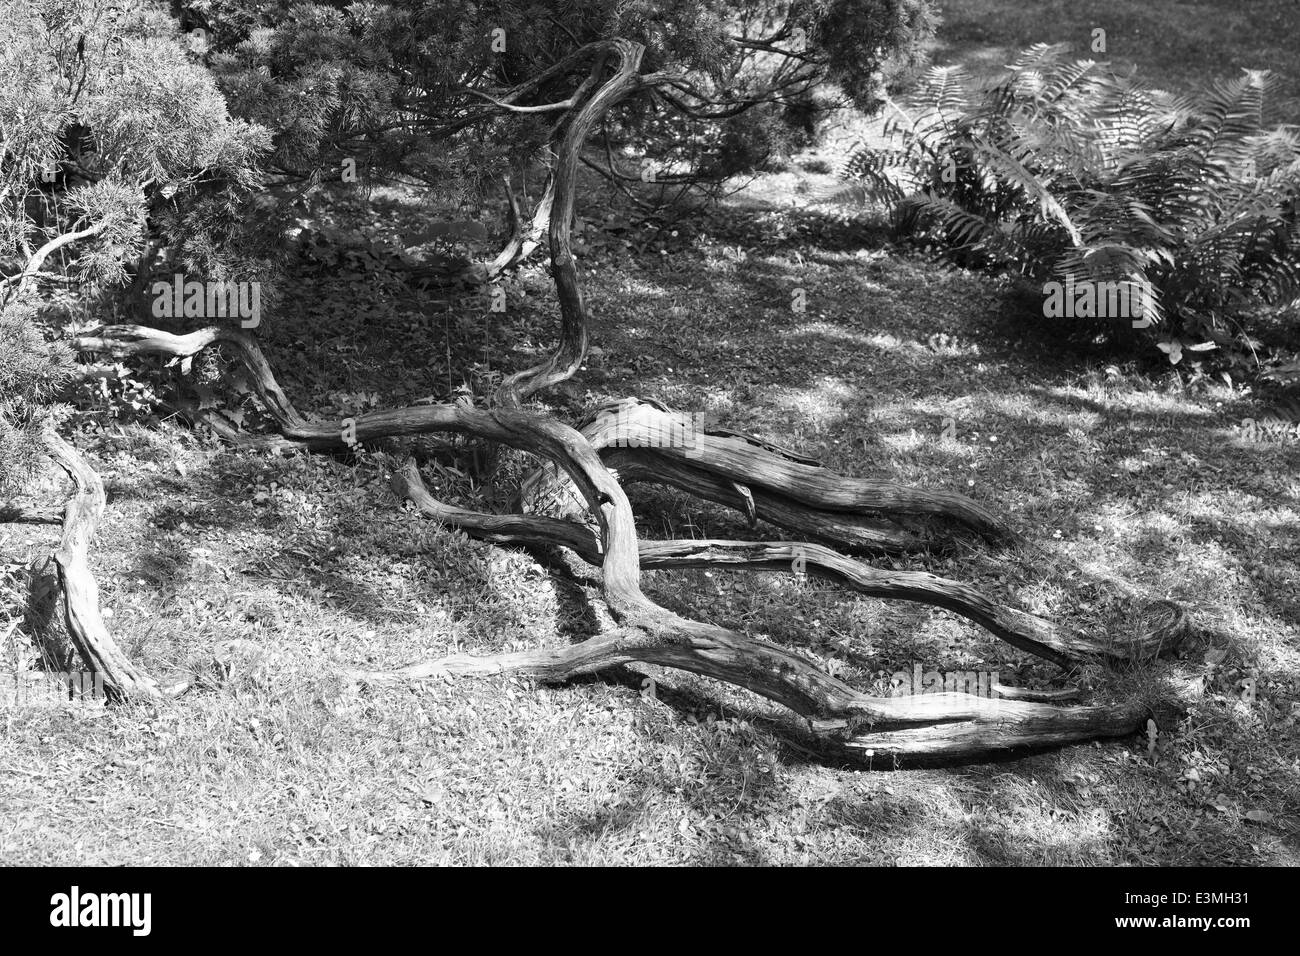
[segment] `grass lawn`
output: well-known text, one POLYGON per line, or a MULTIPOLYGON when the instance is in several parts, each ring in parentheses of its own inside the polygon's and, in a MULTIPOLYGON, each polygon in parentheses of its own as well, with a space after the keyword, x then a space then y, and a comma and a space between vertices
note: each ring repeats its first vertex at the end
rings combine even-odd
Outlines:
MULTIPOLYGON (((1123 628, 1124 594, 1178 600, 1191 608, 1197 632, 1174 667, 1207 675, 1205 699, 1152 745, 1144 736, 962 768, 902 769, 831 766, 811 758, 799 729, 753 695, 674 671, 622 669, 558 688, 505 678, 369 688, 341 678, 343 667, 381 668, 456 651, 484 652, 573 640, 594 631, 595 574, 557 554, 522 553, 474 542, 415 515, 388 490, 383 456, 273 458, 233 449, 173 422, 98 419, 73 437, 108 484, 109 508, 91 558, 110 626, 127 652, 159 678, 204 675, 197 691, 156 706, 99 707, 7 693, 36 678, 21 634, 0 645, 0 863, 295 865, 393 863, 1300 864, 1300 444, 1254 440, 1241 422, 1261 416, 1260 396, 1221 384, 1187 390, 1164 369, 1062 320, 1046 320, 1004 284, 888 248, 871 213, 839 219, 798 207, 799 175, 770 175, 708 217, 681 223, 673 236, 591 230, 582 273, 595 324, 589 367, 548 398, 567 417, 597 401, 637 393, 820 456, 834 470, 962 491, 1002 511, 1026 542, 1011 552, 973 546, 901 564, 980 584, 1014 605, 1084 629, 1123 628), (804 290, 806 311, 791 310, 793 290, 804 290)), ((286 390, 304 413, 335 416, 455 390, 469 366, 479 386, 547 351, 558 319, 547 272, 533 264, 509 284, 507 313, 441 309, 339 271, 301 278, 259 334, 286 390)), ((647 572, 649 596, 681 612, 784 642, 859 686, 885 691, 896 670, 992 670, 1031 685, 1055 674, 961 618, 930 608, 865 599, 772 573, 647 572)), ((1209 26, 1238 23, 1235 5, 1162 3, 947 3, 938 56, 980 60, 1027 43, 1105 25, 1118 56, 1132 31, 1164 77, 1185 79, 1191 56, 1217 67, 1209 26), (1155 28, 1172 9, 1197 29, 1155 28)), ((748 537, 737 517, 669 492, 633 490, 644 535, 748 537)), ((0 525, 0 599, 20 601, 24 564, 57 540, 53 526, 0 525)), ((509 492, 473 483, 470 446, 444 442, 425 477, 446 497, 482 505, 509 492)), ((1089 667, 1068 681, 1101 692, 1131 679, 1089 667)), ((1282 45, 1288 36, 1253 19, 1250 36, 1282 45)), ((1293 5, 1259 3, 1256 10, 1296 19, 1293 5)))

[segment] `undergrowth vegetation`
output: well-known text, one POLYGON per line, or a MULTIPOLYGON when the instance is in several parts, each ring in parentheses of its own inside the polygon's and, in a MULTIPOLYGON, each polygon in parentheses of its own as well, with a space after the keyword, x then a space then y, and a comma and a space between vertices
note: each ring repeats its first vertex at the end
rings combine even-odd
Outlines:
POLYGON ((1023 52, 999 77, 977 80, 957 64, 929 70, 903 107, 892 103, 885 143, 860 145, 846 159, 841 175, 853 185, 836 194, 885 202, 897 233, 941 248, 960 263, 1104 297, 1097 289, 1118 291, 1128 308, 1091 305, 1091 317, 1129 319, 1175 363, 1211 361, 1214 370, 1241 379, 1261 358, 1245 316, 1262 305, 1286 308, 1300 301, 1300 130, 1273 122, 1272 80, 1266 71, 1251 71, 1190 94, 1155 89, 1134 74, 1121 74, 1094 60, 1069 60, 1065 44, 1039 44, 1023 52))
MULTIPOLYGON (((858 197, 884 200, 896 231, 949 251, 955 265, 885 243, 879 208, 803 205, 829 166, 824 150, 800 157, 806 176, 768 167, 825 104, 824 79, 861 107, 884 95, 887 51, 905 68, 931 21, 923 0, 817 0, 773 42, 815 41, 804 57, 771 58, 723 20, 756 5, 614 2, 490 6, 533 46, 492 61, 474 28, 425 47, 410 39, 461 14, 448 0, 340 9, 270 0, 179 2, 180 21, 62 22, 51 51, 34 20, 0 28, 25 43, 0 54, 0 77, 46 70, 66 119, 85 89, 123 122, 87 149, 51 125, 14 166, 0 156, 0 264, 18 300, 0 314, 0 465, 25 478, 39 431, 58 426, 102 481, 104 513, 90 556, 105 620, 126 656, 185 697, 69 700, 37 642, 62 626, 41 611, 32 571, 60 546, 67 487, 38 469, 0 521, 0 862, 465 863, 1296 864, 1300 804, 1299 447, 1292 432, 1260 427, 1248 361, 1291 373, 1254 335, 1261 302, 1283 309, 1296 295, 1297 136, 1272 120, 1268 77, 1259 71, 1180 97, 1040 45, 987 86, 952 66, 927 75, 909 106, 889 105, 893 143, 852 155, 858 197), (567 87, 557 82, 528 107, 505 102, 612 25, 648 42, 646 70, 679 66, 687 76, 597 126, 583 155, 572 246, 590 316, 591 348, 534 406, 568 422, 631 393, 784 447, 837 473, 959 493, 1004 514, 1018 542, 872 557, 881 573, 927 572, 960 579, 1082 633, 1138 638, 1134 596, 1188 608, 1187 638, 1161 665, 1092 660, 1061 670, 939 606, 878 600, 796 573, 705 567, 644 572, 645 593, 658 607, 788 647, 792 660, 882 698, 906 697, 902 679, 918 672, 979 674, 1012 691, 1154 698, 1175 668, 1204 693, 1154 731, 944 769, 830 759, 807 722, 737 684, 639 660, 559 683, 518 676, 383 682, 356 679, 356 667, 394 669, 421 659, 565 649, 609 627, 603 576, 557 546, 492 544, 420 513, 391 480, 410 455, 442 499, 486 513, 513 510, 537 459, 455 434, 404 435, 278 456, 243 438, 275 432, 274 408, 230 355, 72 355, 68 334, 146 313, 151 279, 188 273, 268 283, 267 320, 254 335, 302 418, 321 424, 434 401, 461 410, 487 407, 504 379, 545 361, 556 335, 555 263, 523 256, 486 286, 436 285, 501 243, 413 242, 409 228, 443 216, 516 226, 515 200, 538 200, 536 146, 552 142, 567 87), (1178 367, 1154 369, 1126 342, 1071 338, 1013 314, 1009 278, 1154 288, 1149 336, 1178 367), (746 189, 704 190, 714 205, 655 206, 686 177, 735 189, 738 170, 759 171, 746 189), (29 248, 104 223, 31 275, 29 248), (198 105, 166 128, 174 88, 198 105), (492 81, 479 90, 458 85, 472 67, 492 81), (580 8, 575 33, 556 19, 580 8), (276 29, 254 26, 293 7, 276 29)), ((783 531, 689 493, 628 483, 638 539, 774 538, 783 531)), ((0 87, 0 123, 31 112, 23 86, 0 87)), ((43 11, 113 10, 106 0, 40 0, 43 11)), ((186 332, 204 317, 175 313, 159 326, 186 332)))

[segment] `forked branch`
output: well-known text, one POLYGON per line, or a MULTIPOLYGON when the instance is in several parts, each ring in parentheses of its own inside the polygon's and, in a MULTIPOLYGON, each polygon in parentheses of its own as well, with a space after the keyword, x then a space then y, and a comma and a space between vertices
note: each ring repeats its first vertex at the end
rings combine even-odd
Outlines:
MULTIPOLYGON (((588 133, 613 104, 650 81, 638 74, 643 48, 626 40, 613 40, 587 46, 545 74, 559 76, 580 62, 591 62, 591 73, 575 93, 558 151, 548 226, 551 263, 561 311, 560 343, 549 360, 506 379, 497 394, 498 408, 435 404, 370 412, 342 421, 307 421, 292 407, 251 336, 211 328, 180 337, 136 326, 113 326, 77 340, 83 350, 191 355, 211 345, 230 345, 250 371, 257 393, 280 428, 279 446, 327 450, 383 438, 449 432, 465 434, 541 456, 564 475, 598 530, 567 520, 480 515, 436 503, 439 516, 490 539, 567 545, 602 568, 604 598, 617 627, 576 645, 484 657, 457 656, 384 673, 359 674, 371 681, 514 671, 553 681, 635 660, 677 668, 735 684, 794 710, 825 741, 857 756, 965 756, 1132 733, 1151 715, 1163 721, 1184 697, 1182 690, 1148 702, 1072 707, 953 694, 881 699, 861 693, 790 650, 711 624, 684 618, 650 601, 641 590, 641 566, 789 567, 795 562, 863 593, 922 601, 962 613, 1012 644, 1061 663, 1091 653, 1122 657, 1127 651, 1065 633, 1042 620, 998 605, 973 588, 932 576, 872 569, 819 546, 790 542, 641 542, 637 538, 632 508, 611 464, 628 480, 660 480, 743 509, 754 522, 761 517, 832 541, 845 540, 864 549, 914 547, 919 539, 892 519, 949 518, 989 538, 1007 538, 1006 527, 988 509, 958 494, 911 489, 886 480, 840 477, 799 456, 746 436, 704 429, 691 450, 658 440, 665 428, 675 434, 685 424, 666 409, 639 401, 593 419, 583 431, 520 408, 526 398, 573 375, 587 353, 588 321, 570 243, 580 152, 588 133), (609 61, 615 72, 602 80, 609 61)), ((541 85, 536 78, 495 99, 504 108, 541 85)))

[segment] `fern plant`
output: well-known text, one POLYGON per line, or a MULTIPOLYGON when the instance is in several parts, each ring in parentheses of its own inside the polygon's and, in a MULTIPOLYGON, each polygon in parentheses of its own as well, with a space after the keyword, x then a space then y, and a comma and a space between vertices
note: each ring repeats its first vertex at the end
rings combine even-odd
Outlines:
POLYGON ((1254 304, 1291 305, 1300 300, 1300 135, 1294 127, 1270 125, 1270 74, 1254 70, 1190 96, 1153 89, 1092 60, 1069 60, 1066 46, 1041 44, 1024 51, 1004 74, 979 83, 958 66, 930 69, 904 107, 891 102, 884 144, 858 145, 840 170, 846 185, 837 195, 884 202, 897 233, 935 244, 965 264, 1074 287, 1109 285, 1143 293, 1144 316, 1135 326, 1148 329, 1175 365, 1186 352, 1222 348, 1231 359, 1245 338, 1240 316, 1254 304))

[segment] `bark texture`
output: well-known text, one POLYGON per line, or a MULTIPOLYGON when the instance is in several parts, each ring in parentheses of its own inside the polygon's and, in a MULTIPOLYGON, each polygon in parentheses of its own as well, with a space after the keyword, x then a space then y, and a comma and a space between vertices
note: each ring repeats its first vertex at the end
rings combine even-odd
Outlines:
POLYGON ((100 610, 98 588, 89 567, 88 552, 105 507, 105 496, 102 481, 74 448, 55 433, 48 432, 45 439, 51 456, 73 481, 75 493, 66 506, 62 539, 53 559, 62 593, 66 626, 71 641, 89 669, 102 676, 105 689, 111 695, 123 698, 152 698, 162 695, 158 685, 123 654, 106 627, 100 610))
MULTIPOLYGON (((505 379, 491 407, 435 403, 369 412, 343 421, 309 421, 291 405, 256 342, 244 332, 212 328, 179 335, 137 326, 110 326, 79 338, 83 351, 189 357, 208 347, 227 347, 245 367, 280 434, 253 438, 202 412, 226 438, 268 449, 336 450, 381 439, 444 432, 468 435, 538 455, 547 464, 529 481, 528 495, 573 501, 560 518, 483 514, 441 503, 430 495, 412 466, 398 472, 394 486, 429 516, 496 543, 565 546, 600 568, 613 628, 575 645, 477 657, 455 656, 381 673, 355 672, 372 682, 515 672, 554 682, 622 663, 641 662, 676 668, 735 684, 792 710, 824 744, 842 754, 870 761, 880 757, 953 759, 1132 733, 1153 717, 1164 723, 1195 692, 1194 687, 1161 688, 1148 699, 1064 707, 1036 700, 993 699, 954 693, 899 698, 868 696, 831 675, 800 654, 766 640, 679 615, 652 602, 641 589, 641 569, 701 566, 807 572, 862 594, 922 602, 965 616, 1012 645, 1065 666, 1083 659, 1143 659, 1177 643, 1187 628, 1185 616, 1177 606, 1161 609, 1159 626, 1133 644, 1079 634, 1002 604, 972 586, 927 574, 876 569, 823 545, 797 541, 639 541, 624 481, 661 482, 739 510, 755 525, 760 520, 854 552, 898 551, 934 547, 959 529, 999 543, 1014 538, 1005 523, 985 506, 954 492, 909 488, 887 479, 839 476, 806 457, 751 436, 710 427, 654 403, 631 399, 598 410, 578 428, 522 408, 528 398, 573 376, 586 356, 589 324, 570 243, 581 149, 591 131, 613 105, 637 90, 674 79, 639 74, 643 48, 623 39, 588 45, 547 72, 551 78, 579 69, 586 73, 568 100, 543 107, 562 111, 548 206, 548 246, 561 315, 558 346, 548 360, 505 379)), ((83 525, 70 525, 66 562, 79 582, 77 607, 94 606, 85 592, 83 525)), ((537 111, 519 103, 544 76, 491 101, 501 110, 537 111)), ((87 612, 80 623, 89 651, 105 657, 105 638, 87 612)), ((149 685, 115 658, 105 662, 124 680, 149 685)), ((506 249, 510 261, 527 242, 517 227, 518 245, 506 249)), ((80 478, 94 504, 93 480, 83 473, 80 478)))

